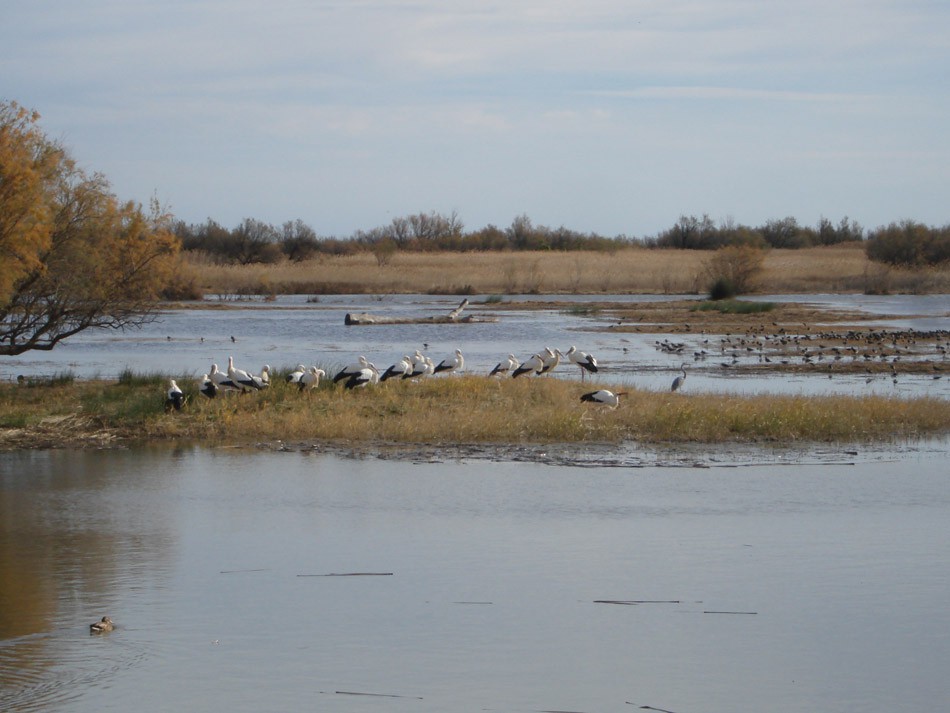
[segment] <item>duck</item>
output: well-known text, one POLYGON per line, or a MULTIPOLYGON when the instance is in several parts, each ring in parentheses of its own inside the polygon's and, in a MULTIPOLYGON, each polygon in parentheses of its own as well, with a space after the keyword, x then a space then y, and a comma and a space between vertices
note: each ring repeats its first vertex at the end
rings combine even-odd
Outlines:
POLYGON ((110 617, 104 615, 100 620, 90 624, 90 634, 99 634, 111 632, 114 628, 114 624, 110 617))

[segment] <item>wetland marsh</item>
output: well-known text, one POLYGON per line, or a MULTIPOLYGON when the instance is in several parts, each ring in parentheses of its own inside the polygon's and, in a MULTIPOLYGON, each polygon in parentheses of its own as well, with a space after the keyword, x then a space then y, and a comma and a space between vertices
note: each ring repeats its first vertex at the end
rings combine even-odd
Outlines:
MULTIPOLYGON (((682 353, 726 334, 682 330, 682 319, 647 319, 647 303, 681 303, 683 298, 618 298, 605 308, 589 298, 508 298, 496 309, 473 298, 473 309, 498 316, 493 323, 345 327, 342 316, 352 310, 426 316, 455 307, 456 297, 305 297, 171 309, 140 333, 82 335, 51 354, 3 363, 3 411, 27 402, 61 418, 45 424, 49 439, 0 453, 0 708, 13 712, 187 709, 380 711, 531 710, 802 711, 898 710, 927 713, 943 705, 949 619, 941 601, 950 584, 948 452, 948 378, 935 379, 948 309, 946 298, 839 298, 813 330, 933 330, 939 336, 885 355, 886 371, 865 372, 863 354, 835 355, 833 342, 813 368, 765 367, 757 350, 691 360, 682 353), (433 356, 463 348, 468 376, 355 394, 326 387, 310 395, 284 389, 187 404, 182 414, 161 412, 162 377, 120 387, 121 372, 197 375, 230 354, 242 365, 346 364, 361 352, 382 364, 426 343, 433 356), (866 430, 816 438, 777 433, 749 438, 629 440, 618 429, 638 410, 680 417, 708 410, 710 423, 723 422, 731 404, 783 403, 810 422, 829 404, 828 428, 848 418, 866 430), (469 443, 464 429, 434 440, 425 429, 467 405, 505 396, 565 408, 580 436, 570 444, 543 432, 469 443), (483 376, 503 354, 577 343, 600 356, 599 384, 637 389, 630 411, 582 409, 576 394, 590 387, 568 364, 532 382, 500 383, 483 376), (413 439, 381 436, 362 443, 323 431, 330 422, 357 427, 380 408, 388 415, 427 411, 413 439), (103 427, 133 394, 141 403, 121 417, 166 432, 151 443, 103 427), (912 421, 894 412, 915 405, 935 424, 929 432, 899 429, 912 421), (90 637, 88 625, 107 614, 117 623, 113 633, 90 637), (670 395, 668 384, 685 358, 689 363, 686 388, 670 395), (72 371, 76 383, 42 384, 49 375, 72 371), (818 368, 845 361, 856 368, 824 373, 818 368), (297 438, 273 437, 293 425, 297 438), (645 317, 633 324, 625 308, 645 317)), ((26 413, 2 430, 36 438, 44 417, 26 413)), ((772 314, 786 336, 804 321, 772 314)), ((517 423, 511 401, 489 409, 517 423)))

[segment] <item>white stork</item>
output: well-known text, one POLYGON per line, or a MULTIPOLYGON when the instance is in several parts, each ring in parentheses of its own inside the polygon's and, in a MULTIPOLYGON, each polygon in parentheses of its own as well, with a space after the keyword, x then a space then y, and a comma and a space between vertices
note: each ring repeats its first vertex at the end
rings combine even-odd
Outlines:
POLYGON ((411 370, 408 374, 404 374, 403 379, 422 377, 426 375, 428 370, 427 358, 422 353, 420 350, 416 350, 411 360, 411 370))
POLYGON ((443 360, 437 365, 434 366, 433 373, 439 373, 444 371, 449 372, 456 372, 461 371, 464 367, 464 358, 460 349, 455 349, 454 355, 443 360))
POLYGON ((262 388, 248 372, 234 367, 233 362, 233 357, 229 355, 229 362, 227 374, 229 379, 241 389, 253 389, 257 390, 262 388))
POLYGON ((552 351, 549 347, 546 347, 544 353, 540 355, 543 363, 542 369, 538 371, 538 375, 546 374, 556 368, 560 362, 562 355, 560 351, 556 349, 552 351))
POLYGON ((680 389, 683 385, 686 378, 686 374, 685 365, 681 365, 680 369, 682 374, 677 376, 673 381, 671 387, 671 392, 675 392, 680 389))
POLYGON ((199 382, 199 392, 203 395, 209 398, 215 398, 217 393, 218 388, 214 381, 207 374, 203 374, 199 382))
POLYGON ((298 384, 302 376, 306 373, 307 369, 303 364, 298 364, 295 370, 289 373, 286 377, 286 382, 293 384, 298 384))
POLYGON ((602 404, 615 408, 619 405, 621 396, 627 395, 627 392, 622 392, 614 393, 605 389, 600 390, 583 394, 580 398, 581 402, 586 402, 602 404))
POLYGON ((257 385, 258 383, 258 388, 266 388, 270 386, 270 365, 264 364, 259 375, 250 375, 257 385))
POLYGON ((298 390, 302 392, 309 389, 318 388, 321 378, 325 377, 325 371, 314 366, 312 366, 303 373, 297 382, 298 390))
POLYGON ((509 354, 506 359, 496 365, 489 374, 489 376, 493 376, 497 375, 501 376, 505 376, 517 368, 521 364, 513 354, 509 354))
POLYGON ((368 384, 379 382, 380 376, 378 370, 372 363, 367 363, 367 366, 359 371, 351 374, 344 384, 345 389, 352 389, 358 387, 364 387, 368 384))
POLYGON ((166 393, 165 410, 167 412, 173 408, 177 411, 180 411, 185 400, 184 394, 174 379, 169 381, 169 387, 166 393))
POLYGON ((364 369, 368 368, 368 362, 365 356, 359 355, 357 363, 346 366, 342 369, 334 376, 333 381, 335 383, 348 378, 360 372, 364 369))
POLYGON ((383 382, 391 378, 405 378, 407 374, 410 374, 412 370, 412 364, 411 357, 407 355, 401 358, 401 360, 387 368, 380 377, 380 381, 383 382))
POLYGON ((457 321, 461 313, 466 306, 468 306, 469 302, 468 298, 464 298, 462 302, 454 309, 450 312, 448 316, 449 320, 454 322, 457 321))
POLYGON ((239 385, 232 381, 226 373, 219 371, 217 364, 213 363, 209 373, 209 377, 218 389, 224 389, 230 391, 240 390, 239 385))
POLYGON ((512 374, 512 379, 528 373, 537 373, 544 367, 544 362, 539 354, 534 354, 514 370, 512 374))
POLYGON ((598 369, 597 359, 592 355, 582 351, 578 351, 575 346, 571 346, 566 355, 570 361, 578 366, 581 370, 582 382, 586 372, 596 373, 598 369))

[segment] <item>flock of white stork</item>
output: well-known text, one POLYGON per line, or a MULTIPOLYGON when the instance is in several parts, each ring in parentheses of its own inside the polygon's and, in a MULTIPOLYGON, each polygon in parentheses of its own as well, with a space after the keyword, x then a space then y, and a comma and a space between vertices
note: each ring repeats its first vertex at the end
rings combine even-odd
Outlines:
MULTIPOLYGON (((393 379, 418 379, 441 373, 458 373, 464 369, 464 359, 461 349, 456 349, 452 355, 437 364, 420 350, 405 356, 382 372, 364 356, 359 356, 358 361, 341 369, 331 378, 334 383, 342 382, 345 389, 352 389, 393 379)), ((511 353, 490 371, 489 377, 508 377, 539 376, 551 372, 565 359, 580 369, 582 382, 588 373, 597 373, 599 364, 593 355, 571 346, 566 353, 548 347, 522 362, 511 353)), ((242 392, 265 389, 270 385, 270 367, 264 364, 259 375, 234 367, 233 357, 229 356, 227 371, 220 371, 217 364, 212 364, 210 372, 203 375, 199 381, 199 393, 213 399, 220 392, 242 392)), ((314 366, 308 368, 301 364, 286 377, 286 381, 304 391, 317 387, 327 375, 325 371, 314 366)), ((580 401, 603 404, 615 408, 626 393, 603 389, 583 394, 580 401)), ((170 381, 165 404, 166 411, 181 409, 187 398, 174 379, 170 381)), ((678 391, 687 375, 682 367, 682 374, 673 381, 672 391, 678 391)))

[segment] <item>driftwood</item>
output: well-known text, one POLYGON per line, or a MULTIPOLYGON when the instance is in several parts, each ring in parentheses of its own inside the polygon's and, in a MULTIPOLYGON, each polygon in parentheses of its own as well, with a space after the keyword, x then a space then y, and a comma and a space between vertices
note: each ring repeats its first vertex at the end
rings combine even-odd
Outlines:
POLYGON ((351 691, 338 690, 333 693, 337 695, 362 696, 374 697, 395 698, 408 698, 418 700, 423 700, 423 698, 419 696, 412 696, 392 694, 351 691))
POLYGON ((628 605, 651 604, 677 604, 681 603, 680 600, 594 600, 594 603, 605 604, 628 605))
POLYGON ((461 324, 487 322, 493 322, 498 321, 493 317, 482 317, 474 315, 462 317, 461 313, 469 303, 467 297, 454 309, 446 315, 437 315, 426 317, 391 317, 366 313, 346 313, 344 321, 345 325, 351 326, 364 325, 393 324, 446 324, 457 323, 461 324))
POLYGON ((315 574, 298 574, 297 577, 345 577, 368 576, 393 576, 393 572, 348 572, 346 573, 337 573, 315 574))

